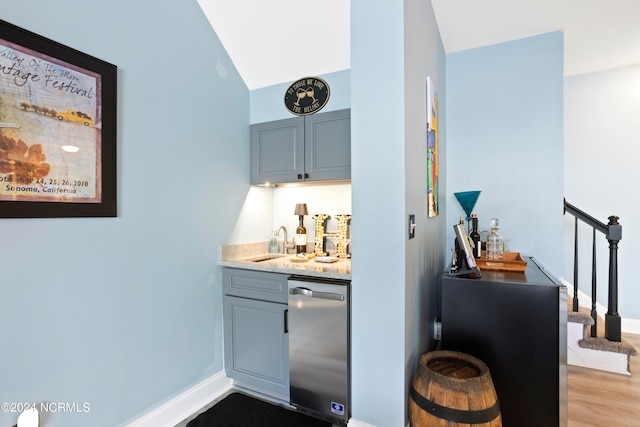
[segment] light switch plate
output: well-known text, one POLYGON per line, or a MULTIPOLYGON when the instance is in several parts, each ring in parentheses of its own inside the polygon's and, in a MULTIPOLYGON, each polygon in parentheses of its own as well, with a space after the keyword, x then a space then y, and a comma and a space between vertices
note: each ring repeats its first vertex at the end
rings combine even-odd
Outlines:
POLYGON ((415 226, 416 228, 415 220, 415 216, 414 214, 410 214, 409 216, 408 231, 408 238, 411 239, 415 237, 415 226))

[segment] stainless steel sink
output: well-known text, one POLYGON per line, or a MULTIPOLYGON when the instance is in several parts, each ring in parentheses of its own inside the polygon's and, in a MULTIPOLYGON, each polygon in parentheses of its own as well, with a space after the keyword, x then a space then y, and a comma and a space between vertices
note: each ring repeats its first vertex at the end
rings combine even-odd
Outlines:
POLYGON ((253 262, 260 262, 267 261, 284 257, 287 256, 284 254, 264 254, 266 255, 262 255, 245 259, 244 261, 253 262))

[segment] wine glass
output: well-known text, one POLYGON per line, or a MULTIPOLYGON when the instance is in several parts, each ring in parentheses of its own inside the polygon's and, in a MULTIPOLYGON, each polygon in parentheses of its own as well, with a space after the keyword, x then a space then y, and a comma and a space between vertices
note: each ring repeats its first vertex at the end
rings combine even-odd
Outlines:
POLYGON ((300 106, 300 100, 304 98, 307 94, 307 91, 301 88, 299 88, 296 93, 297 99, 294 103, 295 106, 300 106))
POLYGON ((326 249, 327 255, 332 256, 337 256, 339 240, 340 240, 338 221, 334 218, 328 217, 326 223, 326 229, 325 236, 327 240, 331 242, 333 246, 333 250, 330 250, 328 246, 326 249))
POLYGON ((336 256, 338 252, 339 236, 336 234, 328 236, 325 237, 332 242, 333 246, 333 251, 326 250, 330 257, 331 256, 336 256))
POLYGON ((347 250, 348 246, 351 241, 351 238, 346 236, 342 239, 342 242, 344 250, 344 259, 349 258, 349 253, 347 250))
POLYGON ((317 100, 314 96, 314 90, 313 86, 310 86, 306 91, 306 95, 311 98, 312 98, 312 103, 318 102, 317 101, 317 100))

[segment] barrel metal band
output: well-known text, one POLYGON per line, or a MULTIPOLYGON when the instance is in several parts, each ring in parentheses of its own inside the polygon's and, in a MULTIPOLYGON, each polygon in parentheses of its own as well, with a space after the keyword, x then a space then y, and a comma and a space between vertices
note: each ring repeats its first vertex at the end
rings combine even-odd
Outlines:
POLYGON ((500 414, 499 402, 496 400, 495 404, 488 408, 480 410, 461 410, 442 406, 425 398, 417 392, 412 384, 410 391, 411 397, 418 406, 434 416, 442 419, 464 424, 477 424, 486 423, 492 421, 500 414))

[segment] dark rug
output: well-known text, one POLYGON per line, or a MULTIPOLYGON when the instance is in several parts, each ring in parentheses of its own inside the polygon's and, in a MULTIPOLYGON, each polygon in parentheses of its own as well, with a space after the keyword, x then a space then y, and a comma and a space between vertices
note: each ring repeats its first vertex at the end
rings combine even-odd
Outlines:
POLYGON ((188 423, 186 427, 304 427, 331 427, 331 423, 326 422, 283 407, 254 398, 241 393, 232 393, 188 423))

